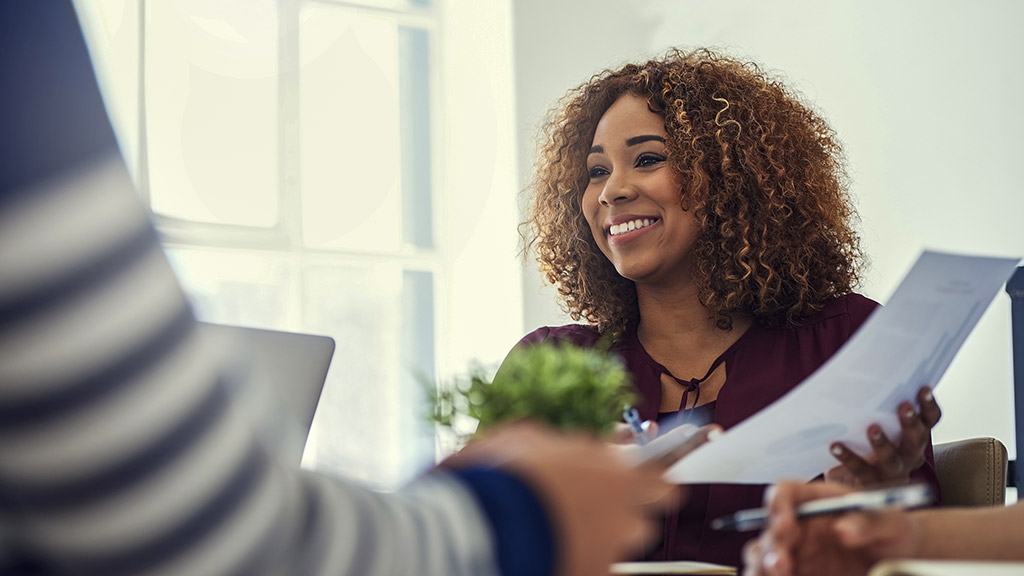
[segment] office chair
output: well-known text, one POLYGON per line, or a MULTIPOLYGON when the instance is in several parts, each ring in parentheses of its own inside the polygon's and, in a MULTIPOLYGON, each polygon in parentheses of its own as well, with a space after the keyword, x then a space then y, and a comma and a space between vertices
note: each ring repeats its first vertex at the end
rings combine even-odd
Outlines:
POLYGON ((934 459, 941 492, 942 505, 959 507, 1000 506, 1004 505, 1008 462, 1007 449, 997 438, 983 437, 943 443, 934 446, 934 459))

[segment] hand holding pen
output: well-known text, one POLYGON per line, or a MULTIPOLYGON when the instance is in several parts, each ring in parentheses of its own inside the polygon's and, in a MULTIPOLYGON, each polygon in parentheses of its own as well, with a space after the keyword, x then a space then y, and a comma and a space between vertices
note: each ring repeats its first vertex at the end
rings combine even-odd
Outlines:
POLYGON ((645 445, 649 441, 648 432, 651 422, 647 422, 647 427, 641 422, 638 411, 631 406, 626 405, 623 414, 623 418, 629 428, 632 438, 637 445, 645 445))
POLYGON ((623 416, 625 422, 624 431, 619 431, 620 442, 627 432, 632 442, 622 447, 624 452, 637 465, 655 465, 667 469, 680 459, 701 445, 716 438, 721 432, 721 428, 716 425, 699 427, 691 424, 679 424, 678 420, 670 422, 666 426, 659 428, 657 422, 641 422, 637 409, 626 405, 623 416))
MULTIPOLYGON (((878 511, 836 512, 843 500, 821 503, 823 499, 845 498, 859 493, 850 488, 827 482, 786 482, 772 488, 767 500, 768 524, 761 536, 749 542, 744 549, 745 576, 780 576, 822 574, 841 576, 866 574, 872 565, 882 558, 913 557, 920 543, 916 513, 899 508, 920 502, 927 487, 903 487, 895 491, 878 491, 861 501, 871 503, 852 506, 861 509, 883 505, 885 498, 877 498, 884 493, 901 494, 893 499, 903 504, 893 504, 878 511), (805 518, 800 518, 800 508, 818 500, 818 507, 832 508, 833 513, 813 516, 804 511, 805 518)), ((850 507, 856 498, 848 498, 844 507, 850 507)))
MULTIPOLYGON (((876 490, 852 492, 837 496, 808 501, 796 507, 794 514, 799 521, 819 516, 836 515, 848 512, 865 512, 889 509, 903 509, 914 508, 930 504, 933 500, 931 489, 927 484, 912 484, 910 485, 876 490)), ((713 519, 710 526, 716 530, 750 531, 763 529, 768 523, 770 512, 768 508, 740 510, 732 515, 713 519)))

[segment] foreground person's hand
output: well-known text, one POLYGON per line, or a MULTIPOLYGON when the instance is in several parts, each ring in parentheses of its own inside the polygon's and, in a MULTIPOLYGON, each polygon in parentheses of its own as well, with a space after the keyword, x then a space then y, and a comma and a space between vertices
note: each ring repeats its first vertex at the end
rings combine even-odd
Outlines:
POLYGON ((677 503, 677 487, 662 480, 663 469, 653 466, 633 466, 612 446, 585 434, 558 434, 537 423, 518 423, 498 429, 470 443, 462 451, 446 460, 441 466, 453 468, 484 465, 495 466, 519 477, 533 489, 547 510, 557 539, 558 574, 566 576, 589 576, 606 574, 611 563, 622 560, 638 549, 653 529, 652 515, 677 503))
POLYGON ((883 559, 913 557, 920 545, 919 528, 914 514, 899 510, 870 513, 855 513, 798 520, 795 515, 796 508, 803 502, 850 493, 851 489, 835 484, 820 482, 805 483, 785 482, 769 491, 767 504, 771 515, 768 526, 759 538, 749 542, 744 549, 744 576, 792 576, 803 575, 858 576, 866 574, 872 565, 883 559))

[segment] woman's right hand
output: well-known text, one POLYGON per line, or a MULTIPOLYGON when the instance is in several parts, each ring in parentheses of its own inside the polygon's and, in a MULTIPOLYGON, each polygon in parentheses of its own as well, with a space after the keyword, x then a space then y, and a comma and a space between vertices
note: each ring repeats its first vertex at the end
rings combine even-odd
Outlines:
MULTIPOLYGON (((635 437, 631 425, 623 422, 618 422, 615 426, 611 433, 604 437, 608 442, 621 445, 629 445, 635 443, 635 437)), ((649 420, 642 422, 643 433, 648 440, 652 440, 658 436, 659 427, 657 422, 649 420)))
POLYGON ((620 451, 629 459, 645 467, 651 468, 665 472, 681 459, 703 444, 713 440, 722 432, 722 428, 716 423, 699 428, 691 424, 684 424, 658 435, 656 425, 652 423, 652 429, 645 430, 649 438, 642 447, 630 433, 629 440, 617 444, 620 451))

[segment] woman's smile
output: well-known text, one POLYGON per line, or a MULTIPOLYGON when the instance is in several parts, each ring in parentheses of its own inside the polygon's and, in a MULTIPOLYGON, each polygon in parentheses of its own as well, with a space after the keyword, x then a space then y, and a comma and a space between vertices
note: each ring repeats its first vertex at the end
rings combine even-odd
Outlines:
POLYGON ((608 227, 607 235, 609 244, 614 245, 621 245, 631 241, 650 231, 652 227, 657 226, 661 220, 655 217, 644 217, 642 218, 631 218, 623 220, 619 219, 620 223, 613 224, 608 227))

